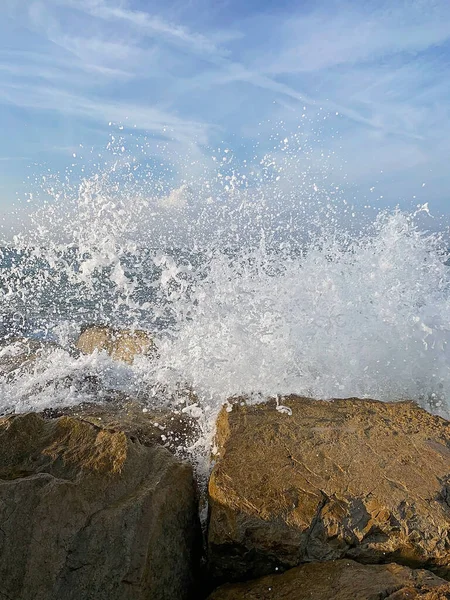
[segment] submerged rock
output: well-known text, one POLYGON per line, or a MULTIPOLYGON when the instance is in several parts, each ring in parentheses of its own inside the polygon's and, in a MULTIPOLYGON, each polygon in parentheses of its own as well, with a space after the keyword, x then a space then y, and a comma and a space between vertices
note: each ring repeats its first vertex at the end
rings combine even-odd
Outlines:
POLYGON ((209 600, 361 600, 378 600, 382 598, 386 600, 450 600, 450 584, 426 570, 413 570, 396 564, 378 565, 362 565, 347 559, 322 563, 311 563, 292 569, 281 575, 272 575, 246 583, 226 585, 218 589, 210 596, 209 600))
POLYGON ((197 510, 192 470, 189 465, 181 462, 160 446, 146 447, 121 432, 109 431, 69 416, 47 421, 34 413, 0 420, 0 582, 2 597, 18 600, 146 600, 181 600, 188 597, 192 585, 197 536, 197 510))
POLYGON ((304 562, 352 558, 365 563, 398 562, 411 566, 424 566, 441 569, 442 573, 450 574, 450 422, 429 414, 411 402, 389 403, 355 399, 319 401, 292 396, 264 405, 250 406, 237 402, 230 411, 223 409, 218 420, 217 435, 218 457, 209 482, 210 519, 208 535, 209 557, 213 578, 224 581, 233 581, 272 573, 275 568, 286 569, 304 562))
POLYGON ((33 368, 36 360, 46 356, 59 347, 58 345, 52 342, 44 341, 22 337, 8 337, 0 340, 0 377, 11 379, 33 368))
POLYGON ((76 347, 82 352, 86 354, 104 350, 115 360, 121 361, 132 364, 136 355, 151 355, 155 350, 155 345, 153 340, 147 332, 140 330, 127 330, 115 329, 107 326, 91 325, 83 329, 76 343, 76 347))

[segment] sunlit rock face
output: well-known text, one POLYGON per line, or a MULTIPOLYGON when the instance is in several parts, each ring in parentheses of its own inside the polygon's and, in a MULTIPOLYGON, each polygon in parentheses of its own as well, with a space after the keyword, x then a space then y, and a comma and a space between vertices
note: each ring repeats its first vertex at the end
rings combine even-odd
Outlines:
POLYGON ((229 581, 259 576, 292 567, 306 561, 325 561, 348 557, 366 563, 395 561, 412 566, 440 568, 442 572, 450 573, 450 510, 449 506, 450 422, 430 414, 410 402, 390 403, 355 399, 320 401, 291 396, 266 404, 250 406, 238 401, 229 410, 223 409, 218 420, 217 441, 217 460, 209 482, 210 515, 208 541, 212 573, 218 580, 229 581))

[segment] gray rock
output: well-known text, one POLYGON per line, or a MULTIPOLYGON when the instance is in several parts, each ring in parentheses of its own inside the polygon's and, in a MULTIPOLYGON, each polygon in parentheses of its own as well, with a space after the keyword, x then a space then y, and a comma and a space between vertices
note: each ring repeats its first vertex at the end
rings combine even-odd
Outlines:
POLYGON ((20 337, 3 338, 0 342, 0 378, 5 378, 9 380, 28 371, 34 367, 35 361, 39 358, 47 356, 58 347, 56 343, 20 337))

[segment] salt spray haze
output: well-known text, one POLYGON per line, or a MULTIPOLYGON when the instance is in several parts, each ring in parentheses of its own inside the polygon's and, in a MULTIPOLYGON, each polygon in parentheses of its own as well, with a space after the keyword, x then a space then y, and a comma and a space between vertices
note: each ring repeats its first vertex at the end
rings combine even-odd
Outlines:
MULTIPOLYGON (((112 151, 112 162, 77 181, 75 176, 47 178, 44 184, 49 200, 31 214, 31 223, 2 248, 1 313, 19 316, 24 333, 54 339, 60 346, 48 352, 20 377, 0 382, 1 411, 17 412, 69 405, 96 398, 73 381, 92 374, 99 378, 104 388, 116 388, 132 393, 144 390, 152 403, 152 390, 186 385, 196 392, 199 403, 185 408, 202 422, 208 440, 218 410, 231 395, 251 394, 256 402, 269 395, 296 393, 320 398, 366 396, 384 400, 413 399, 434 412, 449 417, 450 375, 448 344, 450 337, 450 284, 442 235, 427 233, 417 225, 417 216, 396 210, 354 215, 345 197, 330 181, 326 157, 319 160, 298 136, 280 139, 271 151, 256 161, 235 161, 228 147, 215 152, 213 164, 197 165, 195 177, 180 179, 176 185, 166 170, 125 157, 128 153, 112 151), (159 346, 157 358, 138 357, 132 366, 113 361, 103 353, 79 357, 68 351, 82 323, 97 322, 152 330, 159 346), (71 385, 60 385, 70 376, 71 385)), ((14 354, 14 342, 3 342, 1 354, 14 354)))

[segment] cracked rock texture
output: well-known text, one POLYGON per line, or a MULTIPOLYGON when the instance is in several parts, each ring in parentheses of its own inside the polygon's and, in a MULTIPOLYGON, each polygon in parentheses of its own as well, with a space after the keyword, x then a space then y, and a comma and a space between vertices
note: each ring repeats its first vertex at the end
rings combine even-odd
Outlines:
POLYGON ((188 597, 192 582, 198 530, 194 483, 191 467, 177 460, 165 448, 144 446, 120 432, 108 431, 71 417, 63 417, 47 421, 34 413, 0 420, 0 599, 5 600, 179 600, 188 597))
POLYGON ((364 600, 450 600, 450 584, 426 570, 413 570, 396 564, 380 565, 362 565, 353 561, 341 560, 321 563, 311 563, 292 569, 281 575, 272 575, 246 583, 226 585, 218 589, 210 596, 209 600, 364 600))
POLYGON ((280 399, 278 409, 275 402, 250 406, 237 401, 230 412, 223 408, 218 420, 217 437, 218 456, 209 483, 210 517, 208 535, 208 549, 212 576, 218 581, 237 581, 272 573, 276 567, 282 570, 307 562, 352 558, 364 563, 396 562, 412 566, 430 567, 447 576, 450 572, 450 422, 429 414, 412 403, 384 403, 368 400, 351 399, 320 401, 292 396, 280 399))

